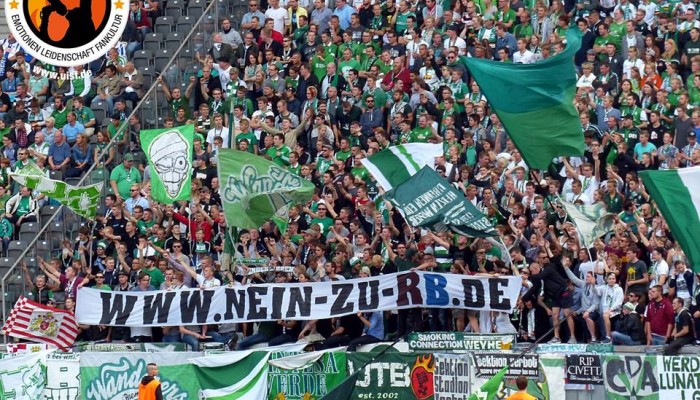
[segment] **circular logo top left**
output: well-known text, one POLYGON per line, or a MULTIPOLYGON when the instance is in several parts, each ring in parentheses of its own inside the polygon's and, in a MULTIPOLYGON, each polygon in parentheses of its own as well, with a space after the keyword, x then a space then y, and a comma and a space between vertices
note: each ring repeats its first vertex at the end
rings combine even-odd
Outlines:
POLYGON ((52 65, 69 67, 90 62, 104 56, 108 50, 117 44, 127 24, 129 15, 129 0, 5 0, 5 11, 8 25, 10 30, 23 49, 37 59, 52 65))

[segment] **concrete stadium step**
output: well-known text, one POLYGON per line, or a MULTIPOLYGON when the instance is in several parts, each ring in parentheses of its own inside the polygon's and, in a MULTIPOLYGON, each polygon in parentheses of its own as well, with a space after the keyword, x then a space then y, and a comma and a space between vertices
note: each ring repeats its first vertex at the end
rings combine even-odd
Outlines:
POLYGON ((4 7, 0 7, 0 39, 2 39, 6 38, 9 32, 9 28, 5 17, 5 11, 4 7))

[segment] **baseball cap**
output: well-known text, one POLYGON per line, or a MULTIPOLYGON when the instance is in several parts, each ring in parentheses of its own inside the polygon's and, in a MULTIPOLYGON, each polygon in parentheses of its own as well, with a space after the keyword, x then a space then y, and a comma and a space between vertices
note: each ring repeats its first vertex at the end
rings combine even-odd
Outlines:
POLYGON ((688 134, 688 137, 692 137, 694 138, 696 137, 696 133, 694 131, 690 131, 688 134))
POLYGON ((595 55, 597 54, 595 50, 591 49, 590 48, 587 52, 588 55, 595 55))
POLYGON ((629 302, 628 302, 623 305, 624 308, 630 310, 630 311, 634 311, 635 309, 635 305, 629 302))
POLYGON ((129 153, 127 153, 124 157, 124 161, 134 161, 134 157, 133 154, 129 153))
POLYGON ((97 244, 97 248, 107 249, 108 247, 108 243, 106 241, 102 240, 99 240, 97 244))
POLYGON ((360 273, 365 273, 363 274, 371 275, 371 272, 369 267, 365 266, 360 269, 360 273))

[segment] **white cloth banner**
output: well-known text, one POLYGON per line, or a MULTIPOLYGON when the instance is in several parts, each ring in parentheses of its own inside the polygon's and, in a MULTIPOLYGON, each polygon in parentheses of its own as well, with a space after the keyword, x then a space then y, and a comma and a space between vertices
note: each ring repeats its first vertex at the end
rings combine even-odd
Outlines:
POLYGON ((80 324, 120 326, 167 326, 197 324, 251 322, 255 321, 324 319, 363 312, 403 309, 418 307, 441 308, 457 308, 509 312, 515 307, 522 281, 519 277, 500 277, 494 278, 414 271, 410 271, 374 277, 333 282, 252 285, 233 287, 220 287, 209 289, 187 289, 179 291, 113 292, 84 288, 78 290, 76 316, 80 324))

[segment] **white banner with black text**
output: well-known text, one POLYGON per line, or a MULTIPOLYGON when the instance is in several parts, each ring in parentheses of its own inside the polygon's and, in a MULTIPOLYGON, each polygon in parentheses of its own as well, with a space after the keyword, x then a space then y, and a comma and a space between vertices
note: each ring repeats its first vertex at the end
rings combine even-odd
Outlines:
POLYGON ((417 307, 434 308, 456 308, 510 312, 515 307, 522 283, 520 277, 479 277, 418 271, 409 271, 368 278, 329 282, 250 285, 207 289, 186 289, 177 291, 113 292, 84 288, 78 290, 76 316, 80 324, 119 326, 166 326, 263 321, 284 319, 289 320, 323 319, 362 312, 402 309, 417 307))

